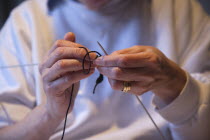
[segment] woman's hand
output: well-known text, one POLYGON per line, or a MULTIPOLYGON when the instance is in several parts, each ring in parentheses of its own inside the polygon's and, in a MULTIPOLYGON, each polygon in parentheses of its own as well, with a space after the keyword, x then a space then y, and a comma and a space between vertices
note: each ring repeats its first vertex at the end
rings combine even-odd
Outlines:
MULTIPOLYGON (((81 45, 76 43, 75 42, 75 37, 73 33, 67 33, 64 38, 66 39, 62 40, 57 41, 49 52, 44 61, 39 67, 43 82, 44 90, 46 94, 47 98, 47 102, 46 105, 47 109, 52 116, 55 117, 62 119, 64 118, 69 102, 71 91, 72 85, 89 76, 94 72, 94 68, 93 64, 89 74, 84 74, 82 67, 82 61, 86 53, 85 49, 78 47, 85 47, 81 45)), ((78 89, 75 89, 71 105, 70 112, 72 111, 73 105, 77 92, 78 89)), ((85 60, 85 69, 89 69, 89 60, 85 60)), ((90 58, 93 60, 96 56, 95 54, 90 54, 90 58)))
POLYGON ((111 55, 107 56, 100 57, 93 62, 97 65, 99 72, 108 77, 111 87, 116 90, 123 90, 123 81, 129 81, 131 84, 131 88, 130 93, 137 94, 135 95, 140 95, 148 91, 152 91, 164 101, 167 103, 169 103, 175 99, 180 93, 184 86, 186 82, 186 76, 184 71, 176 64, 167 58, 162 52, 157 49, 153 47, 147 46, 133 46, 133 47, 113 52, 111 55))

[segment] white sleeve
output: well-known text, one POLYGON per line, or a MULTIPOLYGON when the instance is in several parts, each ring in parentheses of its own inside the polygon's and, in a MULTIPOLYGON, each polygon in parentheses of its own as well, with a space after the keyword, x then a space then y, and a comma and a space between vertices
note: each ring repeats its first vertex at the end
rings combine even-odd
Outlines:
POLYGON ((200 82, 200 81, 196 80, 189 74, 187 74, 187 82, 184 88, 178 97, 170 104, 161 106, 162 105, 160 101, 161 100, 156 97, 154 98, 154 102, 158 108, 157 110, 160 115, 169 122, 170 122, 170 126, 171 134, 174 140, 188 140, 186 139, 195 140, 200 139, 204 140, 208 140, 210 137, 209 131, 210 129, 210 107, 209 103, 210 97, 210 84, 200 82))
MULTIPOLYGON (((19 8, 14 10, 3 28, 0 33, 0 92, 0 127, 14 123, 23 119, 26 114, 31 111, 31 109, 35 106, 34 81, 33 72, 34 74, 34 67, 14 67, 17 65, 28 64, 32 64, 31 52, 32 50, 30 46, 30 28, 28 23, 27 16, 23 11, 25 10, 19 8)), ((21 7, 24 8, 24 6, 21 7)))
POLYGON ((177 11, 173 13, 176 15, 175 25, 177 26, 175 28, 177 45, 184 45, 179 50, 179 64, 186 70, 187 78, 187 82, 185 86, 180 94, 173 102, 168 105, 162 104, 160 100, 156 96, 153 100, 157 108, 157 112, 166 120, 169 122, 170 131, 172 136, 173 140, 210 140, 210 71, 210 22, 209 18, 203 11, 197 2, 193 0, 188 0, 184 1, 180 0, 177 0, 174 7, 177 11))

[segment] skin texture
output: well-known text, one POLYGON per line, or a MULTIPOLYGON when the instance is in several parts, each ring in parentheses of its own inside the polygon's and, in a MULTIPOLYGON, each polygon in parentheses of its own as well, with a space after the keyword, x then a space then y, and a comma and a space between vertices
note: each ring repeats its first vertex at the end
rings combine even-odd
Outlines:
MULTIPOLYGON (((54 45, 47 55, 45 59, 39 68, 42 77, 44 90, 46 94, 47 98, 47 102, 42 104, 38 106, 34 109, 21 121, 9 126, 0 129, 0 139, 7 140, 15 139, 16 140, 48 140, 49 138, 55 131, 58 126, 62 121, 64 119, 67 108, 69 102, 69 98, 72 84, 78 84, 79 81, 91 75, 94 71, 95 66, 94 65, 89 74, 84 74, 82 70, 82 61, 81 61, 86 53, 84 49, 78 47, 83 47, 82 45, 75 43, 75 37, 73 33, 67 33, 63 40, 56 41, 54 45)), ((77 89, 75 89, 70 110, 69 109, 69 114, 72 110, 73 106, 77 93, 77 89)), ((97 56, 94 54, 90 54, 90 58, 93 59, 97 56)), ((85 61, 85 68, 88 68, 89 61, 85 61)))
MULTIPOLYGON (((186 76, 184 71, 176 64, 172 61, 167 58, 162 52, 157 49, 153 47, 147 46, 135 46, 127 49, 121 50, 114 52, 109 56, 101 57, 96 60, 95 63, 98 67, 98 69, 103 75, 108 76, 111 87, 116 90, 123 90, 123 81, 130 81, 132 86, 130 93, 137 94, 135 95, 140 95, 148 91, 152 91, 158 96, 167 104, 173 101, 180 93, 184 86, 186 82, 186 76)), ((82 3, 87 7, 92 10, 97 10, 107 4, 111 0, 78 0, 82 3)))
MULTIPOLYGON (((92 74, 97 66, 98 70, 103 74, 108 77, 111 87, 115 90, 122 90, 123 86, 123 81, 131 81, 131 93, 138 95, 144 94, 147 91, 151 90, 165 102, 169 103, 177 97, 184 86, 186 81, 186 76, 184 71, 180 67, 170 60, 156 48, 148 46, 135 46, 114 52, 111 55, 100 57, 95 60, 96 54, 90 54, 91 61, 94 63, 89 74, 84 74, 82 70, 82 60, 87 51, 78 47, 85 47, 75 42, 75 35, 72 33, 67 33, 63 40, 56 41, 53 47, 48 53, 39 68, 43 83, 44 90, 48 101, 38 106, 34 109, 21 121, 9 126, 0 129, 0 139, 9 140, 13 139, 20 140, 47 140, 55 131, 64 118, 68 105, 72 84, 78 85, 79 81, 86 78, 92 74)), ((72 111, 74 102, 79 89, 75 89, 69 114, 72 111)), ((87 59, 85 62, 85 67, 87 70, 90 62, 87 59)))
MULTIPOLYGON (((71 90, 72 84, 76 84, 77 83, 81 80, 91 75, 94 71, 94 66, 93 64, 89 74, 84 74, 82 67, 82 62, 84 55, 85 57, 86 51, 82 48, 78 48, 81 47, 85 47, 81 45, 76 43, 75 42, 75 37, 73 33, 67 33, 64 38, 64 40, 60 40, 56 41, 54 45, 50 51, 49 52, 44 61, 40 66, 40 73, 42 76, 44 88, 45 92, 47 96, 47 103, 46 105, 48 109, 53 116, 60 115, 57 117, 59 117, 63 118, 67 109, 67 108, 69 101, 71 90)), ((85 60, 85 69, 86 69, 90 68, 89 67, 88 57, 86 62, 85 60)), ((73 104, 75 99, 77 92, 78 91, 74 90, 73 102, 73 104)), ((90 56, 92 60, 96 58, 96 54, 91 54, 90 56)), ((70 111, 70 113, 72 109, 71 107, 70 111)))
MULTIPOLYGON (((171 103, 180 93, 186 82, 186 76, 184 71, 176 64, 170 60, 160 51, 154 47, 146 46, 135 46, 113 52, 111 55, 100 57, 95 60, 96 54, 91 53, 90 55, 91 59, 94 63, 89 74, 84 74, 82 68, 82 60, 87 51, 78 47, 85 47, 80 44, 75 43, 75 35, 72 33, 67 33, 63 40, 56 41, 53 47, 48 53, 39 68, 43 83, 44 90, 46 94, 47 99, 46 103, 38 106, 29 113, 24 119, 9 126, 0 129, 0 139, 9 140, 13 139, 18 140, 47 140, 55 131, 58 126, 64 119, 68 105, 72 84, 78 85, 79 81, 86 78, 92 74, 96 68, 105 76, 109 78, 109 83, 113 89, 121 91, 123 88, 123 81, 129 81, 131 84, 131 90, 129 93, 141 95, 148 91, 152 91, 163 100, 167 104, 171 103)), ((98 10, 111 0, 78 0, 92 10, 98 10)), ((72 111, 74 103, 78 90, 79 89, 75 89, 74 92, 71 106, 69 113, 72 111)), ((87 70, 90 62, 86 60, 85 63, 85 67, 87 70)))
POLYGON ((100 57, 93 62, 96 64, 99 71, 101 73, 109 78, 109 82, 112 88, 119 91, 123 89, 123 81, 129 81, 131 84, 131 91, 129 92, 137 95, 141 95, 148 91, 152 91, 158 96, 166 103, 168 104, 174 100, 180 93, 184 86, 186 82, 186 76, 184 71, 177 65, 166 57, 162 52, 157 49, 153 47, 147 46, 134 46, 129 48, 117 51, 112 53, 111 55, 100 57))

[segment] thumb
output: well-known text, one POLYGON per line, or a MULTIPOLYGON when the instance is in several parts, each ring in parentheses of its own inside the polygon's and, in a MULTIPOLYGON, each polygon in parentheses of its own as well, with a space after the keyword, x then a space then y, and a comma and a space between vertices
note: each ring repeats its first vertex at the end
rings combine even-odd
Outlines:
POLYGON ((68 41, 75 42, 76 38, 75 40, 75 34, 71 32, 69 32, 65 34, 64 39, 68 41))

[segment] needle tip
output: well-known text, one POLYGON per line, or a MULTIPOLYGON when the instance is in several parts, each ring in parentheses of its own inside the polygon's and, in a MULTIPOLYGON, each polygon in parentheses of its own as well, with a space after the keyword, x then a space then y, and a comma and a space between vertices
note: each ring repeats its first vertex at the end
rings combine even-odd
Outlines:
POLYGON ((97 41, 98 45, 100 46, 102 45, 98 42, 100 41, 97 41))
POLYGON ((99 46, 106 55, 108 55, 104 48, 102 46, 99 42, 98 40, 97 42, 99 46))

